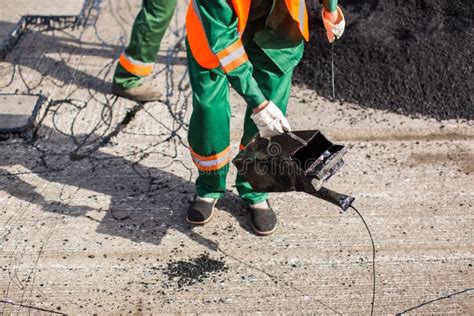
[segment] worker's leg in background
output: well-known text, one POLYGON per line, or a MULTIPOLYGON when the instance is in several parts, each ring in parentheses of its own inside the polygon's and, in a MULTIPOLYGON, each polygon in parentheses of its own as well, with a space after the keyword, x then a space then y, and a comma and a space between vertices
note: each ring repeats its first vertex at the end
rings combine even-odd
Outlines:
POLYGON ((188 46, 188 66, 193 95, 193 109, 189 125, 188 139, 192 158, 198 169, 198 176, 196 180, 196 194, 201 197, 217 199, 224 195, 226 187, 226 177, 229 169, 230 153, 230 117, 229 88, 228 81, 224 73, 219 69, 208 70, 201 67, 195 60, 190 52, 188 46))
MULTIPOLYGON (((256 43, 252 41, 247 44, 245 48, 250 60, 254 66, 254 71, 253 75, 258 83, 260 88, 267 99, 273 101, 285 115, 291 90, 292 78, 294 66, 283 70, 277 66, 274 61, 267 56, 256 43)), ((252 205, 265 201, 268 197, 268 193, 255 192, 250 184, 242 176, 238 175, 236 181, 236 186, 240 196, 247 204, 252 205)), ((244 133, 240 143, 242 149, 259 131, 250 117, 253 111, 249 106, 246 111, 244 122, 244 133)), ((299 58, 299 54, 294 54, 299 58)))
POLYGON ((156 59, 162 39, 169 25, 175 9, 177 0, 144 0, 142 7, 135 20, 132 31, 130 42, 121 56, 113 78, 113 83, 114 87, 124 90, 130 89, 139 86, 143 81, 145 77, 151 74, 153 65, 156 59))

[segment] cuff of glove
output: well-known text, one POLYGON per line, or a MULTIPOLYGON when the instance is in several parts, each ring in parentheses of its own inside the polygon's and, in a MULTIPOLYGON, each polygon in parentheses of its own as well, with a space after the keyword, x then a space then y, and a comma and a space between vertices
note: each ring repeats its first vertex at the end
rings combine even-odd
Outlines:
POLYGON ((321 13, 324 25, 324 27, 328 30, 329 30, 335 27, 339 24, 345 21, 343 13, 340 7, 338 6, 336 11, 334 12, 329 12, 327 11, 323 8, 321 13))
POLYGON ((275 120, 275 116, 273 115, 269 115, 267 109, 270 109, 274 107, 276 108, 276 106, 272 101, 268 101, 268 102, 265 106, 265 108, 251 115, 251 118, 257 126, 258 127, 265 126, 270 124, 275 120))

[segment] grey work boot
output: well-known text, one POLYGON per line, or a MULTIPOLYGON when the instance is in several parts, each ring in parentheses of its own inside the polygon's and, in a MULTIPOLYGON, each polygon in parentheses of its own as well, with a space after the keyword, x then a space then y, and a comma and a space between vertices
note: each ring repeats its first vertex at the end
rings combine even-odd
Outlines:
POLYGON ((147 83, 143 83, 136 87, 131 88, 127 89, 124 89, 117 85, 113 84, 111 89, 113 94, 133 101, 140 102, 148 102, 157 101, 161 99, 162 93, 158 91, 156 87, 154 87, 147 83))
POLYGON ((277 220, 276 214, 268 202, 267 202, 265 206, 260 206, 258 207, 250 205, 248 207, 250 214, 250 222, 253 229, 256 234, 262 236, 266 236, 270 235, 274 232, 276 228, 277 220))
POLYGON ((190 205, 188 209, 188 212, 186 220, 189 223, 197 225, 203 225, 207 223, 211 220, 214 213, 214 209, 217 199, 204 198, 196 196, 194 200, 190 205))

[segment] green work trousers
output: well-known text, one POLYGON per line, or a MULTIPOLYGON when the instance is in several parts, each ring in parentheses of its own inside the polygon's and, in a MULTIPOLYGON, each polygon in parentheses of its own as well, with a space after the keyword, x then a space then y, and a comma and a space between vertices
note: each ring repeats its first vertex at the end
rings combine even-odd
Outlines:
MULTIPOLYGON (((145 63, 154 63, 160 47, 161 41, 170 23, 176 4, 177 0, 143 0, 143 5, 135 20, 132 30, 130 42, 125 50, 125 54, 137 61, 145 63)), ((144 77, 135 75, 129 72, 119 63, 118 64, 113 79, 113 84, 125 89, 133 88, 143 83, 144 77)))
MULTIPOLYGON (((225 163, 225 154, 229 151, 230 137, 230 126, 231 110, 229 98, 229 83, 225 73, 220 68, 210 69, 202 68, 193 57, 188 44, 188 51, 187 51, 190 80, 193 91, 193 110, 190 121, 188 139, 191 148, 191 152, 194 162, 197 158, 201 166, 210 160, 219 161, 223 163, 217 170, 205 171, 198 167, 198 176, 196 180, 196 192, 198 196, 214 198, 219 198, 223 196, 226 188, 226 176, 229 170, 229 163, 225 163)), ((265 97, 274 102, 285 114, 290 93, 293 70, 301 58, 303 49, 303 43, 292 50, 291 68, 286 62, 286 70, 282 71, 282 64, 278 65, 251 39, 244 46, 250 61, 254 67, 253 75, 265 97)), ((267 199, 267 193, 255 192, 250 185, 242 176, 238 175, 236 181, 236 187, 242 199, 250 205, 262 202, 267 199)), ((248 105, 246 110, 244 124, 244 132, 240 144, 244 146, 259 132, 251 118, 252 110, 248 105)), ((282 53, 277 53, 284 61, 288 56, 288 51, 282 50, 282 53)))

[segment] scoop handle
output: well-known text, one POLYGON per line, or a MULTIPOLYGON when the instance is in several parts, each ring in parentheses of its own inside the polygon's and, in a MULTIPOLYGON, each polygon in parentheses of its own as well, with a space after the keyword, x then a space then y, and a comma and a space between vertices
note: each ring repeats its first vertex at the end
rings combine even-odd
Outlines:
POLYGON ((333 191, 324 187, 321 187, 318 191, 310 192, 308 193, 316 197, 324 200, 337 206, 339 206, 342 210, 346 211, 352 204, 355 199, 355 198, 350 196, 333 191))
POLYGON ((308 144, 308 142, 304 139, 298 136, 292 132, 291 131, 286 133, 293 139, 299 142, 304 146, 307 146, 308 144))

